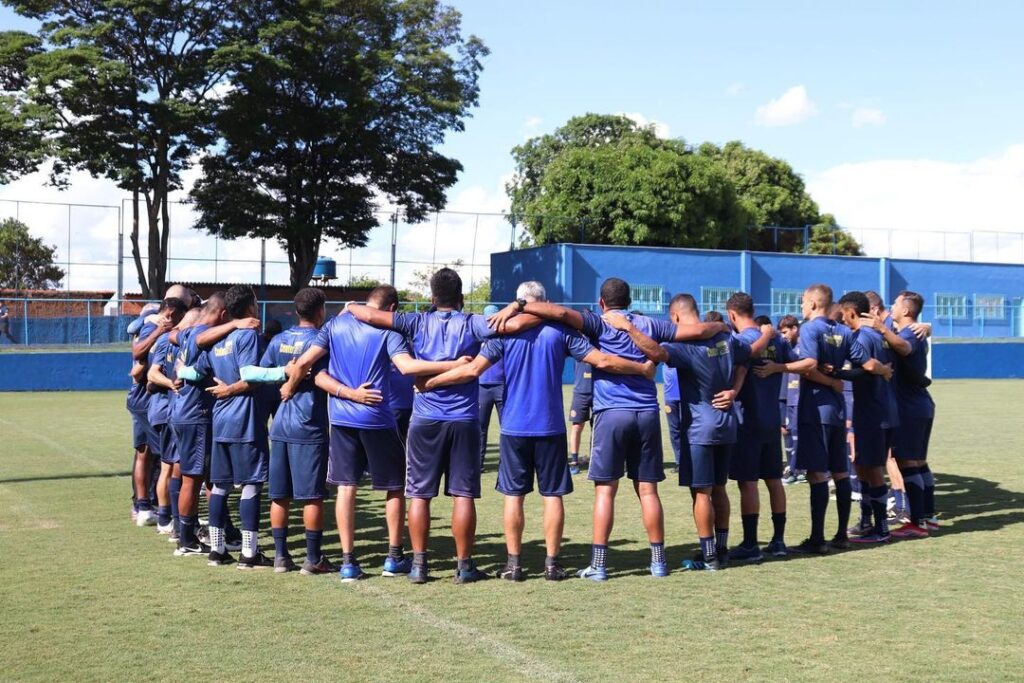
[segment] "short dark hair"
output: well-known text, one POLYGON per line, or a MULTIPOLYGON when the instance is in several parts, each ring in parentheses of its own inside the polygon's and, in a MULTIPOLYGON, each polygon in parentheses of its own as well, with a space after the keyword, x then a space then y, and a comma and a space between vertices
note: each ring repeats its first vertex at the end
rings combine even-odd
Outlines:
POLYGON ((392 285, 381 285, 374 288, 367 297, 367 301, 375 304, 381 310, 389 310, 400 302, 397 291, 392 285))
POLYGON ((210 311, 224 309, 226 306, 225 302, 226 298, 226 293, 223 291, 217 291, 209 296, 203 306, 203 310, 208 312, 210 311))
POLYGON ((768 316, 764 315, 759 315, 754 318, 754 323, 760 326, 763 325, 772 325, 771 320, 768 316))
POLYGON ((269 340, 283 331, 283 325, 278 319, 269 319, 263 327, 262 335, 265 339, 269 340))
POLYGON ((600 297, 608 308, 626 310, 632 302, 630 288, 627 282, 619 278, 612 277, 606 279, 602 284, 600 290, 600 297))
POLYGON ((852 291, 844 294, 840 299, 838 303, 839 307, 844 309, 853 308, 857 314, 864 314, 869 312, 870 306, 868 298, 863 292, 857 291, 852 291))
POLYGON ((256 294, 252 287, 248 285, 234 285, 226 292, 225 299, 225 303, 227 311, 232 318, 237 319, 247 315, 251 306, 255 305, 256 301, 256 294))
POLYGON ((674 307, 678 306, 687 311, 691 311, 695 314, 699 314, 699 310, 696 301, 692 295, 685 293, 677 293, 671 300, 669 306, 670 311, 674 307))
POLYGON ((779 319, 778 326, 779 329, 784 328, 795 327, 799 327, 799 321, 794 315, 786 314, 779 319))
POLYGON ((294 304, 296 313, 301 320, 308 322, 312 322, 320 311, 324 308, 326 299, 323 291, 317 288, 305 288, 298 291, 294 298, 294 304))
POLYGON ((754 313, 754 306, 752 297, 748 294, 744 292, 735 292, 729 298, 726 303, 726 309, 747 317, 753 317, 754 313))
POLYGON ((824 308, 827 308, 831 306, 833 302, 833 290, 829 285, 822 283, 816 283, 807 287, 806 291, 817 295, 823 299, 824 308))
POLYGON ((877 307, 881 310, 885 310, 885 304, 884 302, 878 293, 872 290, 868 290, 863 293, 867 298, 869 302, 869 306, 873 308, 877 307))
POLYGON ((720 311, 714 310, 710 310, 705 313, 704 318, 705 322, 724 322, 724 318, 720 311))
POLYGON ((435 304, 439 307, 448 308, 458 308, 462 302, 462 283, 461 278, 455 270, 447 267, 442 267, 433 274, 430 279, 431 294, 435 304))
POLYGON ((911 317, 915 320, 917 320, 923 308, 925 301, 922 295, 913 291, 905 290, 899 293, 899 295, 909 307, 911 317))
POLYGON ((169 297, 162 300, 159 307, 158 312, 162 312, 170 309, 175 316, 182 316, 189 309, 185 302, 178 298, 174 297, 169 297))

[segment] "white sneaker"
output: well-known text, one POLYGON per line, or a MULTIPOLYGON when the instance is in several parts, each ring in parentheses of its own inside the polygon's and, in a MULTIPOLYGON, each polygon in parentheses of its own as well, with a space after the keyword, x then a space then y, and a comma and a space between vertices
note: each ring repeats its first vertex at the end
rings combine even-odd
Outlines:
POLYGON ((152 526, 157 524, 157 519, 155 513, 151 510, 141 510, 137 512, 136 521, 137 527, 152 526))
POLYGON ((862 499, 862 494, 861 492, 853 491, 855 492, 851 492, 851 500, 854 502, 860 502, 862 499))
POLYGON ((165 525, 157 524, 157 533, 161 535, 169 535, 174 531, 174 526, 173 521, 165 525))

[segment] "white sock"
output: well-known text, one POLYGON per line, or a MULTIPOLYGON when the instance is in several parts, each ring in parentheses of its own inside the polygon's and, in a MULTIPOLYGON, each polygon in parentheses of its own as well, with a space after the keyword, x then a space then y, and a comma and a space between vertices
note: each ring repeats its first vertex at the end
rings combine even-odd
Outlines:
POLYGON ((225 541, 225 533, 223 528, 209 527, 209 536, 211 551, 223 554, 226 552, 225 541))
POLYGON ((257 541, 258 531, 252 531, 242 530, 242 555, 247 558, 253 557, 256 553, 258 549, 257 541))

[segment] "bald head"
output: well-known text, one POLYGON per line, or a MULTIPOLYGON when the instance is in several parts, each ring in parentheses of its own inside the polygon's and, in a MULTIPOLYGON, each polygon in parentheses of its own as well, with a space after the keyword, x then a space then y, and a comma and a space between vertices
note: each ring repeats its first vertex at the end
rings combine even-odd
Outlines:
POLYGON ((185 302, 187 307, 191 308, 194 297, 193 291, 184 285, 176 284, 169 287, 166 291, 164 298, 175 298, 185 302))

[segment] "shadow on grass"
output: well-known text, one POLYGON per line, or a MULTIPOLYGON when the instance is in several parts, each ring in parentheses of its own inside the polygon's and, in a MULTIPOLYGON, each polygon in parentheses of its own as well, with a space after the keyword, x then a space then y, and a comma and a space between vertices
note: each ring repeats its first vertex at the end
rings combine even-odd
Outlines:
POLYGON ((71 474, 54 474, 42 476, 22 477, 16 477, 0 479, 0 484, 23 483, 50 481, 71 481, 83 479, 108 478, 115 477, 129 477, 133 473, 129 471, 118 471, 114 472, 81 473, 71 474))

